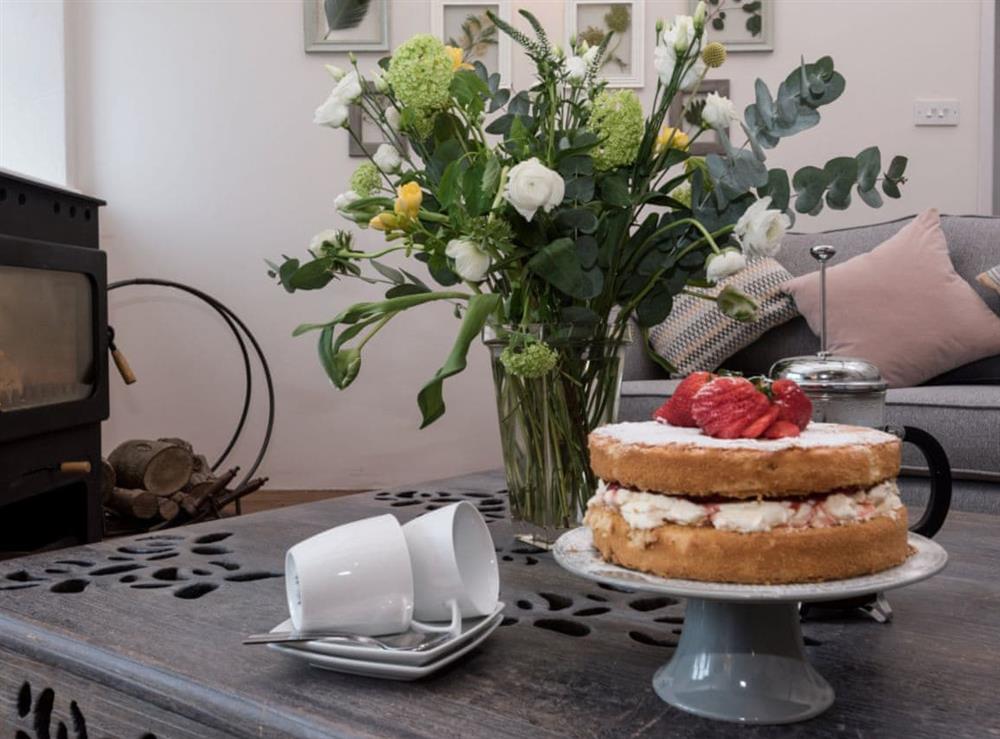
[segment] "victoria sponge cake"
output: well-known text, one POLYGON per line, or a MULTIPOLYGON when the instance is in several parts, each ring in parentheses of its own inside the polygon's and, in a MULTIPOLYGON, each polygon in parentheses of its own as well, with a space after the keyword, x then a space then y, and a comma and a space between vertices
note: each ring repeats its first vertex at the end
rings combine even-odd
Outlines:
MULTIPOLYGON (((603 426, 589 435, 591 465, 600 482, 584 517, 603 559, 631 568, 673 578, 752 584, 771 584, 834 580, 874 573, 902 563, 908 555, 907 518, 895 481, 900 465, 900 439, 890 434, 868 428, 808 422, 808 417, 788 420, 773 413, 774 397, 761 390, 770 404, 743 415, 768 421, 756 424, 760 435, 711 435, 698 426, 671 425, 661 407, 654 421, 603 426), (779 434, 765 435, 766 428, 787 421, 792 427, 779 434)), ((732 413, 724 427, 733 428, 732 413)))

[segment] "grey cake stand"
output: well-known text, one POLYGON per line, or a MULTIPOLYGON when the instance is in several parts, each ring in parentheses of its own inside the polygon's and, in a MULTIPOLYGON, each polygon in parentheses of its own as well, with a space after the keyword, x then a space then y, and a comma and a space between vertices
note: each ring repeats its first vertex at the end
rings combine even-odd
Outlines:
POLYGON ((915 551, 903 565, 869 576, 823 583, 767 586, 739 585, 664 578, 604 563, 594 546, 590 530, 583 526, 563 534, 552 548, 556 561, 565 569, 584 578, 614 586, 687 598, 686 614, 680 641, 670 662, 659 668, 652 679, 655 692, 666 702, 691 713, 709 718, 751 724, 782 724, 806 720, 820 714, 834 702, 834 690, 809 663, 804 652, 797 603, 846 598, 894 589, 923 580, 942 570, 948 557, 943 547, 919 535, 909 533, 909 542, 915 551))

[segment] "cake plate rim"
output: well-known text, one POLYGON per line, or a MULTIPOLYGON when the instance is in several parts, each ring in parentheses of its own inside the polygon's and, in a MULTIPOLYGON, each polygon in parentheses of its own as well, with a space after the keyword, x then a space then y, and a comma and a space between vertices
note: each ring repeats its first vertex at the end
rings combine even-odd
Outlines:
POLYGON ((698 581, 664 577, 626 568, 604 561, 594 545, 591 529, 586 526, 580 526, 563 533, 552 546, 552 553, 557 563, 571 573, 589 580, 616 587, 687 598, 734 602, 802 602, 823 601, 863 596, 911 585, 932 577, 947 566, 948 553, 940 544, 913 532, 908 532, 908 543, 915 550, 902 564, 874 574, 845 579, 808 583, 761 585, 698 581))

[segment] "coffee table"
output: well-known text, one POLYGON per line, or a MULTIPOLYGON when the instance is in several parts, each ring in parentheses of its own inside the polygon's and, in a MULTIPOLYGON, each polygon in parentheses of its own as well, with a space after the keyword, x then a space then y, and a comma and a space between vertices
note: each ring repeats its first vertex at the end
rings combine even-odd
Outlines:
POLYGON ((61 721, 67 735, 117 738, 398 736, 458 737, 627 736, 993 736, 1000 733, 1000 705, 994 696, 1000 678, 1000 519, 988 515, 953 513, 938 538, 951 555, 948 569, 934 578, 890 594, 895 617, 889 625, 855 620, 808 622, 802 626, 810 660, 836 689, 838 701, 817 719, 787 727, 743 727, 691 716, 663 703, 649 687, 653 672, 669 658, 683 626, 683 603, 671 598, 602 587, 566 573, 546 554, 512 539, 501 474, 484 473, 395 490, 347 497, 0 563, 0 736, 58 736, 61 721), (281 573, 284 549, 299 540, 335 524, 389 511, 404 519, 460 498, 476 503, 489 521, 500 556, 502 597, 509 605, 505 624, 483 646, 434 677, 414 683, 394 683, 317 671, 270 650, 240 646, 242 635, 267 630, 286 618, 281 573))

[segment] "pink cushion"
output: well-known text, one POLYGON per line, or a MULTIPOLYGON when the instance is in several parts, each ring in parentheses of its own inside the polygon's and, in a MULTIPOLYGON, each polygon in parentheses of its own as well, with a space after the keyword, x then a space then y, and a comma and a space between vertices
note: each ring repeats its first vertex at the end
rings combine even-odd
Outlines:
MULTIPOLYGON (((926 210, 874 250, 827 269, 828 318, 828 350, 837 355, 863 358, 877 365, 891 388, 917 385, 951 369, 988 356, 1000 354, 1000 319, 953 268, 937 210, 926 210)), ((783 285, 815 334, 821 329, 819 272, 791 279, 783 285)))

